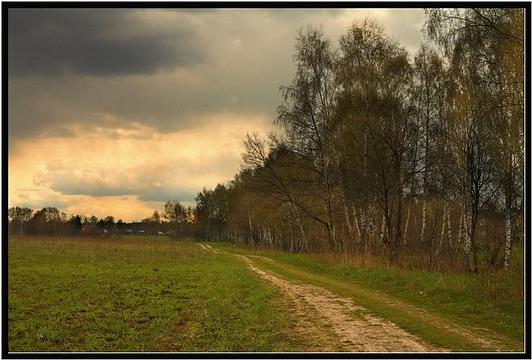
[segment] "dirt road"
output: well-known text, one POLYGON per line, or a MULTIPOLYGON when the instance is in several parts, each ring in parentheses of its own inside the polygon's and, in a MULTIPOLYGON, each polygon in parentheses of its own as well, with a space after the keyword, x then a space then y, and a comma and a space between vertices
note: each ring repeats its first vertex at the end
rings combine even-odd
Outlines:
MULTIPOLYGON (((339 296, 321 287, 288 281, 273 273, 261 270, 254 264, 252 256, 236 255, 248 265, 257 275, 278 287, 288 296, 291 310, 296 316, 298 330, 322 343, 325 348, 320 351, 333 351, 338 350, 338 342, 342 351, 359 352, 420 352, 445 351, 445 349, 436 348, 428 344, 419 338, 405 331, 395 324, 373 314, 365 308, 354 303, 351 299, 339 296), (330 337, 336 337, 337 343, 330 337)), ((207 244, 198 244, 206 251, 220 255, 221 251, 213 248, 207 244)))
POLYGON ((316 339, 316 344, 321 344, 317 351, 419 352, 468 351, 507 352, 524 351, 523 343, 488 329, 471 324, 467 325, 436 313, 401 300, 381 291, 365 288, 353 283, 306 271, 294 266, 268 257, 249 254, 243 254, 239 251, 216 249, 207 244, 198 244, 206 251, 220 255, 236 256, 260 277, 276 286, 286 295, 287 305, 298 320, 297 328, 301 328, 305 338, 316 339), (397 323, 414 327, 418 330, 415 336, 397 323), (438 344, 445 344, 440 347, 428 342, 428 338, 438 344), (427 334, 427 338, 420 339, 423 334, 427 334), (390 315, 383 318, 382 314, 390 315))

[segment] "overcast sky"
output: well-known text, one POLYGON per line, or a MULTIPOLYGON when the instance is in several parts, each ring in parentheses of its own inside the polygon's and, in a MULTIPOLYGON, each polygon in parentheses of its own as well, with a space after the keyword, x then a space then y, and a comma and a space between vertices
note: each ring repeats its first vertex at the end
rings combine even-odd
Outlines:
POLYGON ((332 10, 234 10, 230 9, 210 10, 77 10, 10 9, 8 17, 9 113, 9 206, 26 206, 36 209, 46 206, 54 206, 70 214, 105 216, 109 215, 129 221, 148 217, 167 200, 179 200, 191 205, 198 190, 230 180, 239 169, 243 138, 247 132, 265 133, 272 129, 275 111, 280 102, 279 86, 290 82, 294 72, 292 60, 295 35, 298 29, 307 25, 318 25, 334 43, 352 22, 369 18, 382 25, 388 34, 414 55, 423 39, 421 31, 424 19, 423 10, 332 10))

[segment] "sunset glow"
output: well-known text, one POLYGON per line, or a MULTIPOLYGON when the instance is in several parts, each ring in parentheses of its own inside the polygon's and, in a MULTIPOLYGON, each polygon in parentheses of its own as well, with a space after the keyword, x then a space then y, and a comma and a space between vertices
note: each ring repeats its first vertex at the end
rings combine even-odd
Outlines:
POLYGON ((292 56, 296 30, 309 24, 318 24, 335 40, 351 22, 365 18, 386 22, 386 30, 414 52, 421 40, 422 10, 209 10, 93 10, 89 11, 61 10, 32 11, 11 9, 13 20, 10 24, 9 123, 9 206, 25 206, 35 209, 52 205, 69 214, 95 215, 99 217, 109 215, 129 221, 142 219, 161 207, 166 200, 177 200, 192 205, 198 190, 231 180, 239 168, 244 136, 253 132, 264 134, 275 129, 273 122, 281 97, 278 89, 293 72, 292 56), (93 55, 77 45, 81 40, 100 52, 93 55))

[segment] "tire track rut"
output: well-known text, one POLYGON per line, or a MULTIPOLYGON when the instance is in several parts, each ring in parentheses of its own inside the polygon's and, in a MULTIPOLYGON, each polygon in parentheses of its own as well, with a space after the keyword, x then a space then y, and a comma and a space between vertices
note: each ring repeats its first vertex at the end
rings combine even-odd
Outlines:
MULTIPOLYGON (((446 351, 446 349, 437 348, 427 343, 420 338, 408 332, 391 322, 375 315, 365 308, 354 303, 351 299, 339 296, 323 288, 314 285, 295 283, 284 279, 271 272, 259 269, 248 256, 233 254, 246 263, 248 267, 260 277, 280 288, 289 298, 298 322, 297 326, 300 331, 307 332, 313 336, 322 336, 331 349, 321 349, 321 351, 338 351, 338 346, 331 345, 330 335, 326 334, 325 328, 334 333, 341 344, 341 351, 358 352, 423 352, 446 351)), ((207 244, 198 244, 203 250, 216 254, 230 254, 213 248, 207 244)))

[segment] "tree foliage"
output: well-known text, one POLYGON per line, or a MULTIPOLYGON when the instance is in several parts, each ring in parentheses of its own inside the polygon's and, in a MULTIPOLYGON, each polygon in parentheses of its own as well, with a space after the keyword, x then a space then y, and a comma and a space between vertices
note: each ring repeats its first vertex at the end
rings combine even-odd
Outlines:
POLYGON ((198 222, 207 238, 270 246, 292 251, 325 251, 350 252, 363 256, 382 254, 395 264, 413 255, 419 260, 416 266, 433 268, 447 264, 453 268, 477 271, 482 266, 508 267, 512 245, 519 240, 523 194, 523 121, 524 107, 523 70, 523 11, 519 9, 430 9, 426 11, 425 31, 428 39, 412 60, 401 45, 391 40, 378 25, 367 21, 349 26, 335 47, 318 28, 304 28, 297 35, 294 58, 296 73, 289 85, 281 87, 282 100, 276 120, 283 134, 263 139, 254 134, 246 137, 242 171, 230 183, 198 193, 196 212, 198 222), (493 227, 505 230, 488 233, 493 227))

